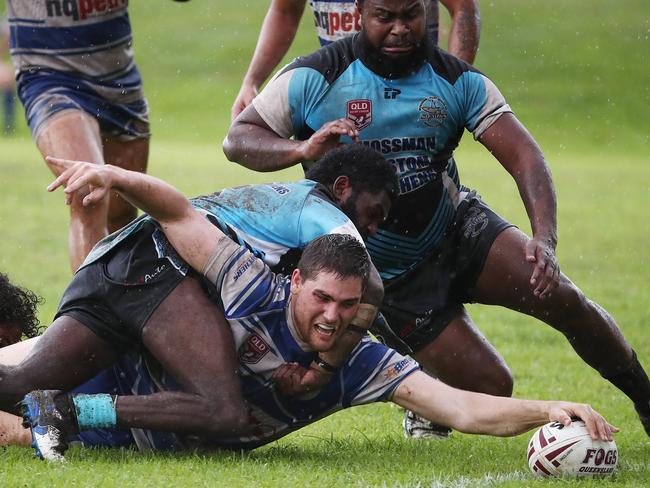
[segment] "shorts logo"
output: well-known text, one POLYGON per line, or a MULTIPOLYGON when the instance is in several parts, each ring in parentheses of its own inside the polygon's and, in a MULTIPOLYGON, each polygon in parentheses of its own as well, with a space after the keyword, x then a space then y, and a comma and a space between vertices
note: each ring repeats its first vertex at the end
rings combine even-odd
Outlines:
POLYGON ((360 100, 352 100, 347 102, 347 118, 353 121, 357 129, 360 130, 370 125, 372 121, 372 104, 371 100, 365 99, 360 100))
POLYGON ((156 266, 156 268, 150 273, 146 273, 145 275, 141 276, 139 280, 137 281, 141 284, 145 284, 155 279, 167 268, 167 264, 161 264, 163 265, 156 266))
POLYGON ((443 100, 436 96, 431 96, 421 100, 418 109, 420 113, 419 121, 423 122, 427 127, 436 127, 441 125, 447 117, 448 113, 447 107, 443 100))
POLYGON ((258 334, 252 333, 239 350, 239 360, 245 363, 252 364, 256 364, 270 351, 270 347, 258 334))
POLYGON ((489 220, 486 213, 482 210, 478 208, 470 208, 468 211, 461 229, 465 238, 473 238, 481 234, 482 231, 487 227, 489 220))

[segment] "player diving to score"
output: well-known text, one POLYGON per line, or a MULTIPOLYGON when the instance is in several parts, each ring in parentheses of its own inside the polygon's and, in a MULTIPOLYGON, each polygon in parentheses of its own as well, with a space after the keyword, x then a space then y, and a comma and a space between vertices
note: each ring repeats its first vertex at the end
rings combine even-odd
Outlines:
MULTIPOLYGON (((69 166, 49 188, 65 185, 67 197, 90 184, 91 191, 84 199, 84 205, 91 205, 111 190, 119 191, 123 197, 155 218, 173 247, 187 264, 201 273, 216 289, 233 334, 244 396, 249 409, 247 433, 229 436, 193 438, 204 446, 252 448, 268 442, 343 408, 378 401, 390 400, 437 422, 442 422, 460 431, 504 436, 518 434, 550 420, 558 420, 568 425, 573 416, 583 418, 593 438, 608 439, 618 430, 587 405, 504 398, 454 389, 422 373, 414 361, 366 337, 359 343, 331 381, 309 397, 288 398, 275 388, 298 381, 317 353, 331 349, 355 315, 368 279, 370 261, 363 245, 353 236, 333 234, 317 238, 306 246, 297 268, 288 276, 276 275, 260 260, 213 225, 176 189, 153 177, 116 168, 69 162, 69 166)), ((114 383, 100 386, 91 394, 62 393, 57 391, 34 391, 23 399, 24 416, 32 431, 37 450, 46 459, 61 459, 67 436, 94 430, 129 426, 121 417, 121 406, 134 390, 140 395, 175 391, 174 380, 143 366, 142 358, 137 358, 128 365, 115 365, 114 383), (135 370, 139 380, 128 382, 135 370)), ((163 422, 139 437, 149 440, 149 447, 161 448, 156 442, 158 431, 174 431, 174 427, 163 422)), ((164 439, 163 448, 182 448, 188 446, 188 437, 175 435, 164 439)), ((205 347, 197 340, 197 350, 205 347)))

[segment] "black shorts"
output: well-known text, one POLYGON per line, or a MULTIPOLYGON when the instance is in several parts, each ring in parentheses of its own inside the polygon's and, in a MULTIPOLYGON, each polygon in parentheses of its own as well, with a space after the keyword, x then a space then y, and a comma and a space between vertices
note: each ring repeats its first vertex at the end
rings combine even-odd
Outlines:
POLYGON ((513 226, 496 214, 474 194, 460 204, 440 246, 410 271, 385 285, 384 301, 381 310, 391 330, 386 330, 386 324, 373 324, 373 330, 390 346, 405 354, 417 352, 435 339, 461 310, 463 303, 472 302, 473 290, 494 240, 504 230, 513 226))
MULTIPOLYGON (((141 342, 142 330, 148 319, 160 304, 180 283, 189 271, 189 267, 182 261, 175 259, 175 267, 167 257, 160 257, 153 239, 155 231, 158 243, 167 241, 153 223, 148 223, 121 242, 95 262, 80 269, 64 293, 55 317, 64 315, 69 316, 79 321, 119 351, 138 348, 141 342), (179 262, 185 266, 178 267, 179 262)), ((170 245, 165 251, 173 250, 170 245)))

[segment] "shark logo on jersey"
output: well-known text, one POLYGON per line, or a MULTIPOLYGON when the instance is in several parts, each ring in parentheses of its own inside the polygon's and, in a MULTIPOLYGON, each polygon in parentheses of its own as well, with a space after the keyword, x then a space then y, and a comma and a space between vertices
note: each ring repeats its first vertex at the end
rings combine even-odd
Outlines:
POLYGON ((418 109, 420 112, 419 120, 429 127, 436 127, 441 125, 447 117, 448 113, 447 107, 443 100, 436 96, 431 96, 421 100, 418 109))
POLYGON ((269 352, 270 346, 266 343, 262 337, 255 333, 252 333, 246 341, 242 345, 239 350, 239 360, 244 363, 251 364, 256 364, 269 352))
POLYGON ((357 129, 360 130, 370 125, 372 121, 372 104, 371 100, 365 99, 353 100, 347 102, 347 118, 353 121, 357 129))

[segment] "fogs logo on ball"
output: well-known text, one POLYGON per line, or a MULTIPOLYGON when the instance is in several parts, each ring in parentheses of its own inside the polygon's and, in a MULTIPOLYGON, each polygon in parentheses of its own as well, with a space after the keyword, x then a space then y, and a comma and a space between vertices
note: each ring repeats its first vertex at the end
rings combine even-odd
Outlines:
POLYGON ((352 100, 347 102, 347 118, 353 121, 357 129, 360 130, 370 125, 372 121, 372 104, 371 100, 365 99, 358 100, 352 100))
POLYGON ((575 420, 567 427, 558 422, 547 424, 536 431, 529 442, 527 454, 529 466, 534 475, 546 477, 551 476, 560 477, 581 476, 598 476, 611 475, 616 470, 618 459, 618 451, 614 441, 592 440, 583 421, 575 420))

